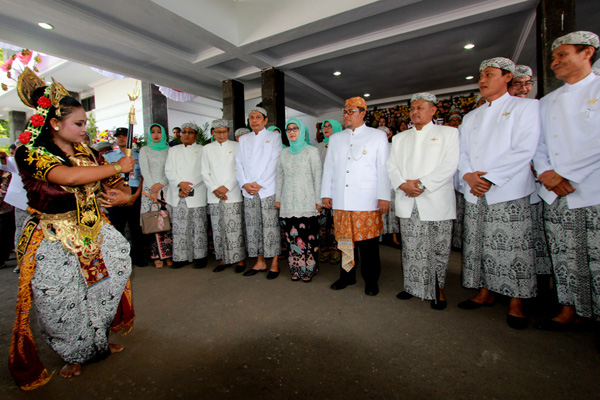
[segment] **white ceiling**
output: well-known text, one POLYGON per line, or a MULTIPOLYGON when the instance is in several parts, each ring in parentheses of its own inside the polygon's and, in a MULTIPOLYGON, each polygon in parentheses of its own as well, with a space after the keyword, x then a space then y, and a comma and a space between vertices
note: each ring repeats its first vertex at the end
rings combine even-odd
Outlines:
MULTIPOLYGON (((231 0, 0 0, 0 41, 36 50, 58 57, 221 101, 221 81, 234 78, 244 83, 247 98, 260 97, 260 70, 274 66, 285 72, 286 105, 311 115, 317 115, 342 106, 344 98, 369 92, 368 104, 382 104, 396 101, 418 91, 470 90, 476 87, 473 81, 465 81, 467 75, 476 75, 480 60, 496 56, 505 56, 535 68, 535 0, 231 0), (48 22, 56 28, 51 31, 43 31, 36 22, 48 22), (468 42, 476 43, 475 49, 469 51, 462 48, 468 42), (338 78, 331 75, 336 69, 343 73, 338 78)), ((600 8, 597 0, 577 0, 577 28, 600 32, 600 8)), ((89 78, 81 76, 77 85, 89 78)), ((80 91, 86 88, 67 88, 80 91)))

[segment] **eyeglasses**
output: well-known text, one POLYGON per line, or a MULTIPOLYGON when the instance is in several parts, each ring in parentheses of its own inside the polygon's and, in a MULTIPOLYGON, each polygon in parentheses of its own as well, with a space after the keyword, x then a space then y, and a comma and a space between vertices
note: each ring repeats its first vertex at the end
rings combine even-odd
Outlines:
POLYGON ((350 115, 350 116, 359 111, 358 109, 353 109, 345 110, 346 109, 342 110, 343 115, 350 115))
POLYGON ((518 88, 529 87, 529 88, 533 87, 534 81, 528 81, 524 82, 515 82, 511 85, 518 88))
POLYGON ((293 127, 291 128, 287 128, 286 131, 289 132, 297 132, 299 131, 299 127, 293 127))
POLYGON ((323 124, 322 129, 330 129, 333 127, 330 125, 324 125, 323 124))

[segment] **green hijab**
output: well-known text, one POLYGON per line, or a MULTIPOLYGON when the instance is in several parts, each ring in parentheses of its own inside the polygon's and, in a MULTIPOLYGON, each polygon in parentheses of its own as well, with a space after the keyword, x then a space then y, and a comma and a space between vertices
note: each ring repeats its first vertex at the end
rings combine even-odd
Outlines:
MULTIPOLYGON (((267 130, 273 132, 276 130, 278 130, 280 133, 281 135, 281 129, 276 126, 273 125, 273 126, 268 127, 267 130)), ((282 149, 285 149, 286 147, 286 145, 284 144, 282 144, 282 149)))
POLYGON ((296 118, 290 118, 286 123, 286 136, 287 134, 287 129, 288 125, 293 123, 297 125, 299 129, 298 139, 294 143, 290 140, 288 134, 288 139, 290 144, 289 151, 292 154, 298 154, 302 152, 308 144, 307 141, 307 136, 308 130, 303 122, 296 118))
POLYGON ((160 151, 169 149, 168 138, 165 128, 161 125, 157 123, 150 124, 147 134, 147 144, 152 150, 160 151), (151 133, 152 126, 156 126, 160 127, 162 133, 161 140, 157 143, 152 140, 151 133))
MULTIPOLYGON (((323 121, 323 125, 326 123, 324 122, 328 122, 331 124, 332 128, 332 135, 343 130, 342 126, 337 120, 331 119, 330 119, 323 121)), ((328 143, 329 141, 329 137, 324 137, 323 135, 323 143, 328 143)))

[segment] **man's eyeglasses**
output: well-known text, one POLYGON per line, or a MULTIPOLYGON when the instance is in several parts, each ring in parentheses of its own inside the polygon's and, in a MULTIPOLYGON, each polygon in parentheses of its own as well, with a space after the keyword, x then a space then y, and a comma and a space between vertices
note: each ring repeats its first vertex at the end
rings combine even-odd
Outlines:
POLYGON ((522 88, 526 87, 531 88, 533 87, 534 81, 528 81, 524 82, 515 82, 511 85, 517 88, 522 88))
POLYGON ((347 110, 345 109, 343 110, 342 111, 343 115, 350 115, 350 116, 359 111, 358 109, 351 109, 347 110))

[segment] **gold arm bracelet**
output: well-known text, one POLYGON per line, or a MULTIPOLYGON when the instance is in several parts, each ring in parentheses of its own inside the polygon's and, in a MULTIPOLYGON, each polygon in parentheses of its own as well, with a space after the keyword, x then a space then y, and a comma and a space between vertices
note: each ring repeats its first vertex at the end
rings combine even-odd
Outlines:
POLYGON ((116 163, 111 163, 111 165, 115 168, 116 174, 120 174, 122 172, 122 168, 121 165, 115 162, 116 163))

